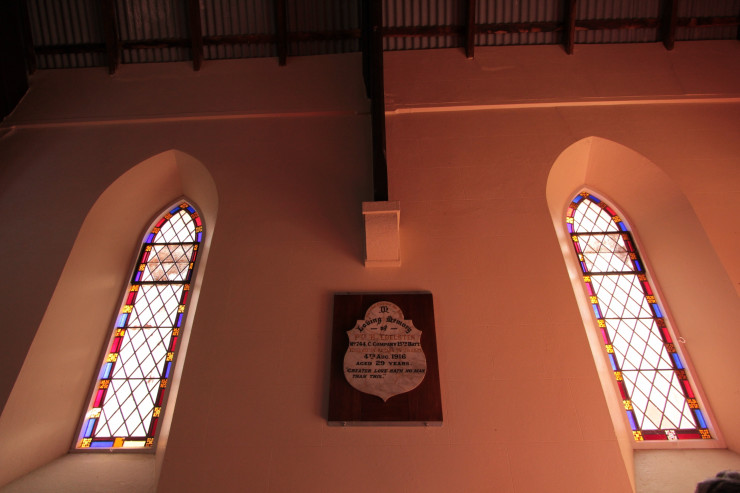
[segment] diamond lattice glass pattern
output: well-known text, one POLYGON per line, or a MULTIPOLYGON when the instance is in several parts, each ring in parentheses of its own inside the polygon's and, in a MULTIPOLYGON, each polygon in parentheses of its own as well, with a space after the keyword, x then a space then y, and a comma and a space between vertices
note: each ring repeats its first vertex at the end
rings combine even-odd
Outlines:
POLYGON ((90 406, 84 420, 77 448, 145 448, 153 445, 166 390, 189 291, 189 284, 202 234, 202 222, 194 208, 186 203, 182 203, 161 218, 145 239, 137 265, 119 315, 116 320, 113 336, 101 368, 90 406))
POLYGON ((153 243, 157 244, 184 243, 193 243, 195 240, 196 227, 190 215, 186 209, 183 209, 174 214, 165 225, 163 225, 158 233, 157 233, 153 243))
POLYGON ((663 313, 654 296, 630 232, 613 209, 591 194, 584 193, 575 198, 568 212, 568 224, 589 292, 595 294, 590 301, 603 333, 604 341, 636 440, 669 440, 711 438, 701 411, 695 403, 694 395, 683 366, 667 329, 663 313))
POLYGON ((142 282, 153 281, 182 281, 188 270, 193 251, 193 245, 165 245, 153 245, 151 252, 147 261, 145 273, 142 278, 142 282))

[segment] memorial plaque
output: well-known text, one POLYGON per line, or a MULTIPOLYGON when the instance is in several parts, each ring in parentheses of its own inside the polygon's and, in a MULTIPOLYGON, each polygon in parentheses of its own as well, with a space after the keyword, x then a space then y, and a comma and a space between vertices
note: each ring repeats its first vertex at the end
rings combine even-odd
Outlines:
POLYGON ((392 302, 382 301, 372 305, 367 311, 363 320, 358 320, 354 328, 348 331, 349 345, 344 360, 344 373, 347 380, 353 387, 363 392, 377 396, 386 401, 392 396, 410 391, 418 386, 424 378, 427 366, 425 357, 421 344, 421 331, 415 328, 411 320, 404 320, 402 310, 392 302))
POLYGON ((334 296, 334 314, 332 340, 332 355, 329 412, 328 421, 333 424, 442 424, 442 415, 432 297, 430 293, 390 294, 338 294, 334 296))

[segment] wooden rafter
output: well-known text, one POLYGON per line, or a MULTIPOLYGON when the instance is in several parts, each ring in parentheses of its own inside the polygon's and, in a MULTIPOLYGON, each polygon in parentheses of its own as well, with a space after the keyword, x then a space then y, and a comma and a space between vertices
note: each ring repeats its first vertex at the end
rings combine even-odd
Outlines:
POLYGON ((203 40, 201 23, 200 0, 188 0, 188 6, 189 22, 193 68, 197 72, 199 70, 204 59, 203 46, 203 40))
POLYGON ((674 48, 676 27, 678 18, 677 15, 678 0, 663 0, 660 9, 660 37, 666 49, 671 50, 674 48))
POLYGON ((115 73, 120 62, 120 42, 117 29, 115 2, 114 0, 102 0, 102 6, 101 10, 104 35, 105 35, 108 66, 108 70, 111 75, 115 73))
POLYGON ((21 14, 21 19, 23 35, 24 51, 27 69, 30 74, 36 71, 36 57, 33 46, 33 41, 30 20, 28 12, 27 1, 25 0, 21 0, 20 4, 21 14))
POLYGON ((567 54, 573 54, 574 50, 576 25, 577 9, 577 0, 566 0, 565 4, 564 27, 564 31, 563 42, 565 50, 567 54))
POLYGON ((275 30, 276 34, 275 38, 275 42, 277 50, 279 65, 283 66, 286 65, 287 60, 288 42, 287 17, 285 0, 275 0, 275 7, 274 11, 275 21, 275 30))
POLYGON ((476 21, 476 0, 467 0, 465 35, 465 51, 467 59, 472 59, 474 56, 476 21))

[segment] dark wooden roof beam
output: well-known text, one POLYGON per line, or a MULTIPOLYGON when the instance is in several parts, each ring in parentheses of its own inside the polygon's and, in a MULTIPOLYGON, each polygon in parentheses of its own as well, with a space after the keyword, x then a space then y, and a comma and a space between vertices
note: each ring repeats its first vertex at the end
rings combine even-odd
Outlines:
POLYGON ((200 68, 204 58, 203 41, 201 21, 200 0, 188 0, 188 11, 191 45, 191 51, 194 71, 198 71, 200 68))
POLYGON ((577 0, 566 0, 565 4, 564 23, 564 29, 563 42, 564 48, 567 54, 573 54, 574 50, 576 26, 577 8, 577 0))
POLYGON ((24 51, 26 62, 27 71, 32 74, 36 69, 36 57, 33 46, 34 46, 32 36, 31 24, 26 0, 21 0, 20 4, 21 14, 22 31, 23 35, 24 51))
POLYGON ((105 39, 108 66, 108 70, 111 75, 115 73, 120 62, 120 58, 121 50, 117 27, 115 0, 102 0, 102 6, 101 11, 103 28, 105 39))
POLYGON ((465 32, 465 52, 468 59, 474 58, 475 37, 476 27, 476 0, 468 0, 467 3, 465 32))
POLYGON ((287 16, 285 0, 275 0, 275 7, 274 11, 275 21, 275 31, 276 33, 275 40, 278 57, 279 65, 283 66, 287 63, 288 41, 287 16))
POLYGON ((660 7, 659 18, 660 18, 659 37, 667 50, 671 50, 674 48, 677 19, 678 0, 662 0, 660 7))

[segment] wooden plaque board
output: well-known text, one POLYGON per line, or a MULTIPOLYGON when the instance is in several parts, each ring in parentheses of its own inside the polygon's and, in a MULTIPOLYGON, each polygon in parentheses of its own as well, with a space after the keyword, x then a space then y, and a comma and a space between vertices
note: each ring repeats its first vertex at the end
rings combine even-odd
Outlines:
POLYGON ((332 353, 328 420, 329 424, 342 425, 388 425, 392 424, 413 425, 442 425, 442 410, 432 293, 411 293, 406 294, 335 294, 332 333, 332 353), (344 359, 349 347, 348 331, 354 328, 359 320, 364 320, 367 309, 383 300, 395 304, 402 310, 404 319, 412 321, 414 327, 422 331, 421 342, 427 365, 425 377, 417 387, 409 391, 392 396, 385 402, 380 397, 359 391, 348 383, 344 370, 344 359))

